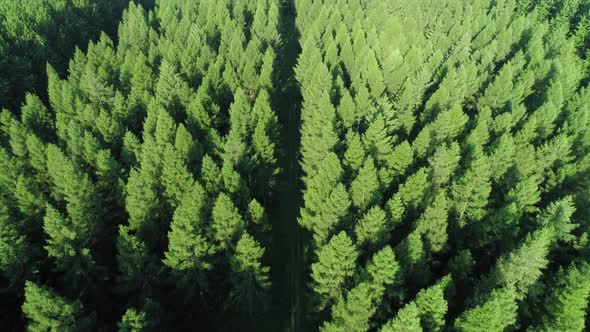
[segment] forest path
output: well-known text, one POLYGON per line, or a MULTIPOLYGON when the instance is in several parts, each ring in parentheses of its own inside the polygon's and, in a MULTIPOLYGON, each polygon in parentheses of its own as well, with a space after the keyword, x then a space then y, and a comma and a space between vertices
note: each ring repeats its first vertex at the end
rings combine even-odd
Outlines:
POLYGON ((273 316, 266 319, 274 322, 273 331, 303 331, 303 299, 305 267, 301 233, 297 220, 302 199, 301 190, 300 170, 298 160, 299 146, 300 110, 301 98, 295 76, 294 69, 300 50, 298 39, 299 35, 295 25, 295 18, 296 14, 294 1, 290 0, 281 1, 281 24, 280 29, 283 45, 279 51, 275 65, 278 85, 278 89, 273 96, 273 105, 278 114, 279 122, 281 126, 281 147, 282 153, 279 158, 279 163, 281 170, 276 188, 276 199, 270 212, 273 223, 273 245, 272 249, 273 257, 271 272, 275 281, 273 299, 273 316))

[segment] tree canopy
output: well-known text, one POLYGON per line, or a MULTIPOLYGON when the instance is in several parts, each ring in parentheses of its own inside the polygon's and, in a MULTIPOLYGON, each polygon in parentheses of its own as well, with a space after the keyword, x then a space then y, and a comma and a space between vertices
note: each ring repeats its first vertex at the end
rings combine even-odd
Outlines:
POLYGON ((590 2, 578 0, 419 0, 115 0, 0 0, 0 329, 10 331, 161 331, 192 330, 215 331, 580 331, 589 330, 590 247, 590 2))

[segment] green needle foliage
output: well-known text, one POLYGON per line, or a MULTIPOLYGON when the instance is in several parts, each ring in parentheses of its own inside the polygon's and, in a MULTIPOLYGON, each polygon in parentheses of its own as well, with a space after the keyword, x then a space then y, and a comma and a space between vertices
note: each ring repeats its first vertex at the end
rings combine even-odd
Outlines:
MULTIPOLYGON (((304 187, 300 223, 314 241, 305 242, 310 270, 307 297, 316 314, 309 319, 311 326, 322 326, 323 330, 366 331, 381 327, 382 331, 498 330, 559 329, 544 311, 561 312, 557 309, 543 309, 543 299, 553 294, 551 286, 562 267, 587 264, 588 257, 588 151, 588 107, 579 102, 588 103, 588 56, 586 40, 590 5, 583 1, 420 1, 296 0, 296 21, 301 49, 295 72, 303 98, 301 112, 301 165, 304 187), (326 259, 326 235, 349 233, 357 267, 333 296, 318 291, 318 263, 326 259), (366 263, 385 247, 394 250, 399 272, 395 287, 386 287, 384 295, 360 305, 361 281, 366 279, 366 263), (325 203, 332 189, 341 186, 348 192, 347 214, 329 219, 330 233, 314 227, 313 217, 329 209, 325 203), (329 156, 332 173, 322 170, 322 156, 329 156), (362 313, 355 309, 357 305, 369 311, 362 313), (445 275, 450 274, 456 279, 454 284, 445 275)), ((341 264, 332 265, 332 274, 324 263, 323 275, 340 275, 341 264)), ((587 297, 581 289, 575 300, 584 309, 587 297)))
POLYGON ((0 329, 8 331, 346 331, 587 331, 590 284, 590 2, 582 0, 302 0, 286 1, 272 0, 0 0, 0 311, 0 329))

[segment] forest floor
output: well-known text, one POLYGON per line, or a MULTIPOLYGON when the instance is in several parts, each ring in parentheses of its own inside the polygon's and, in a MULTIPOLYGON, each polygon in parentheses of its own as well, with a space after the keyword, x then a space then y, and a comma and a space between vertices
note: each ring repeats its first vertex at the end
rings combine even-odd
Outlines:
POLYGON ((271 271, 276 282, 274 286, 273 316, 264 319, 272 322, 273 331, 303 331, 303 302, 305 264, 302 242, 302 235, 297 220, 301 198, 301 190, 300 171, 298 159, 300 135, 299 131, 301 98, 295 77, 294 69, 300 49, 297 30, 295 26, 295 8, 294 1, 287 0, 282 3, 281 22, 280 30, 283 44, 277 56, 276 70, 281 89, 274 94, 273 103, 281 125, 281 147, 282 153, 279 158, 279 163, 281 170, 276 187, 277 197, 270 212, 273 223, 273 259, 271 271))

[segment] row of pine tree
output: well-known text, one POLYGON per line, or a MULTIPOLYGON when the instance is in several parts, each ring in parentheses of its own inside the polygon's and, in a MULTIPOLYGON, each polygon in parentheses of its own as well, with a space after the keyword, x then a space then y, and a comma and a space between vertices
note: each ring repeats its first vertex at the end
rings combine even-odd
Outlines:
MULTIPOLYGON (((28 93, 20 110, 4 110, 0 117, 1 140, 0 157, 0 268, 6 281, 6 297, 14 297, 5 311, 15 313, 3 323, 16 328, 23 317, 32 331, 111 330, 118 328, 125 331, 199 325, 206 329, 222 325, 226 315, 249 318, 266 309, 270 291, 269 268, 270 225, 266 212, 277 171, 278 118, 270 108, 273 89, 273 65, 280 42, 278 2, 270 0, 217 1, 161 0, 151 12, 132 2, 123 14, 114 43, 104 32, 96 42, 90 42, 85 53, 78 48, 69 63, 66 79, 61 79, 57 66, 47 65, 48 106, 37 95, 28 93)), ((63 2, 64 9, 72 10, 71 4, 63 2)))
POLYGON ((303 97, 301 120, 301 164, 305 189, 298 223, 309 233, 307 311, 313 326, 320 326, 320 331, 503 331, 508 330, 583 331, 590 286, 588 258, 590 147, 588 124, 590 93, 588 87, 590 3, 582 1, 421 1, 297 0, 297 22, 302 49, 295 72, 303 97))
POLYGON ((590 5, 584 0, 294 0, 197 0, 115 1, 93 0, 24 1, 0 0, 0 108, 0 199, 0 330, 62 331, 277 330, 284 325, 280 295, 302 299, 301 322, 289 324, 314 331, 581 331, 590 327, 587 315, 590 283, 590 5), (301 95, 299 163, 287 166, 300 171, 303 193, 297 219, 303 234, 304 267, 281 247, 278 228, 288 229, 277 211, 280 200, 299 200, 285 193, 279 163, 298 140, 286 139, 278 115, 289 104, 281 97, 301 95), (278 269, 304 268, 302 290, 298 280, 280 280, 278 269), (298 57, 296 68, 280 68, 293 57, 298 57), (297 55, 289 38, 301 46, 297 55))

